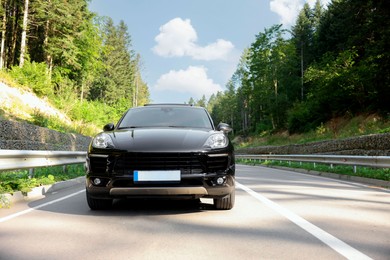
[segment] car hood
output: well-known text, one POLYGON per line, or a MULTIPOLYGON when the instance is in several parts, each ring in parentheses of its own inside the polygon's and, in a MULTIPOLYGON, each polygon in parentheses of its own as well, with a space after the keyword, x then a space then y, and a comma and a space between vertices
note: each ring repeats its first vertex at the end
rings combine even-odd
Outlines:
POLYGON ((117 130, 111 133, 112 140, 116 149, 132 152, 191 152, 205 150, 204 144, 209 136, 217 132, 205 129, 196 130, 198 129, 168 128, 143 128, 141 129, 135 129, 117 130))

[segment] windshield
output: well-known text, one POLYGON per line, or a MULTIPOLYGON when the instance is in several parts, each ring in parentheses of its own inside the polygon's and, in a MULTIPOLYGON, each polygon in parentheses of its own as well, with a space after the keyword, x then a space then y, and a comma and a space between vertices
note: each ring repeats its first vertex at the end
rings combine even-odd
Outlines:
POLYGON ((188 107, 142 107, 138 108, 129 110, 119 124, 118 128, 126 128, 149 127, 175 127, 196 128, 200 128, 213 129, 210 117, 209 116, 205 109, 200 108, 188 107))

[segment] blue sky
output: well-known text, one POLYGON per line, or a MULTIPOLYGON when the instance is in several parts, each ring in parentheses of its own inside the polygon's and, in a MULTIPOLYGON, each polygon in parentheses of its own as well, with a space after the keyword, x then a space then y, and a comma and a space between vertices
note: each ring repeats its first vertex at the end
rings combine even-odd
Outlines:
MULTIPOLYGON (((208 98, 212 93, 225 90, 225 86, 236 68, 239 59, 244 49, 248 47, 254 40, 256 34, 273 25, 282 23, 288 29, 295 21, 297 14, 306 0, 161 0, 92 0, 89 6, 91 11, 101 16, 110 16, 117 25, 121 19, 127 24, 132 40, 133 49, 141 55, 142 65, 142 77, 149 87, 152 103, 181 103, 188 102, 190 98, 199 99, 204 95, 208 98)), ((330 0, 323 0, 323 5, 327 4, 330 0)), ((315 0, 309 0, 310 5, 315 0)))

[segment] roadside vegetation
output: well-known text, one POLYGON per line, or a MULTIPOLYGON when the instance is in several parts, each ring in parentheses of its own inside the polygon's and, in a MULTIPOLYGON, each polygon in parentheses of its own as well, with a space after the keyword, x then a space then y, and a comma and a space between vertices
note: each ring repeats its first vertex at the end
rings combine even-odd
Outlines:
POLYGON ((315 129, 302 133, 289 134, 287 130, 278 132, 268 131, 264 131, 259 134, 252 134, 245 136, 236 136, 233 141, 235 144, 236 149, 251 147, 273 145, 282 145, 303 144, 312 142, 353 137, 372 134, 379 134, 390 133, 390 120, 382 117, 376 114, 362 114, 351 117, 349 116, 334 118, 324 124, 321 124, 315 129))
POLYGON ((310 171, 324 172, 333 173, 344 175, 356 176, 361 177, 382 180, 386 181, 390 181, 390 169, 386 169, 363 167, 357 167, 355 172, 353 166, 335 165, 331 166, 328 164, 313 163, 309 163, 301 162, 303 163, 296 162, 292 162, 272 160, 261 161, 257 160, 250 160, 238 159, 237 163, 252 165, 271 166, 292 168, 303 169, 310 171))
POLYGON ((85 176, 84 165, 81 164, 77 165, 69 165, 65 168, 65 172, 63 166, 58 166, 38 168, 34 169, 32 176, 28 170, 20 170, 12 171, 0 172, 0 208, 5 207, 9 207, 9 201, 4 194, 11 194, 11 195, 15 192, 20 191, 24 194, 26 194, 32 190, 33 188, 45 185, 50 185, 60 181, 64 181, 78 177, 85 176))
POLYGON ((16 191, 20 191, 24 193, 28 193, 32 188, 44 185, 49 185, 54 183, 60 181, 71 179, 85 175, 84 170, 84 165, 67 165, 65 172, 63 166, 57 166, 40 168, 36 168, 32 176, 30 174, 29 170, 22 170, 3 172, 0 175, 0 193, 12 193, 16 191))

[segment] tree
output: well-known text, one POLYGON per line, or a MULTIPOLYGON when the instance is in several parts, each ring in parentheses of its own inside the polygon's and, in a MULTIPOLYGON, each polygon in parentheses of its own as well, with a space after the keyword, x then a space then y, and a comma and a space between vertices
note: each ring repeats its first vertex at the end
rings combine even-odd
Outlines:
POLYGON ((195 101, 194 101, 193 97, 190 97, 189 101, 188 102, 189 105, 195 105, 195 101))
POLYGON ((20 48, 17 48, 19 41, 20 43, 19 37, 21 34, 20 29, 20 25, 19 27, 21 17, 20 15, 22 8, 22 2, 14 0, 9 0, 9 2, 4 4, 5 10, 5 15, 7 19, 6 30, 5 41, 6 39, 6 61, 5 59, 6 66, 10 68, 11 66, 16 65, 19 57, 19 52, 20 48))
POLYGON ((357 103, 364 104, 363 108, 367 108, 370 110, 384 112, 389 111, 390 93, 389 87, 390 81, 390 57, 389 49, 390 33, 389 29, 390 23, 390 8, 388 1, 382 0, 377 1, 347 0, 342 1, 336 1, 332 3, 321 21, 318 34, 318 53, 327 60, 331 55, 335 61, 344 53, 355 53, 351 70, 354 71, 355 82, 350 94, 355 94, 359 93, 359 101, 355 100, 357 103))
POLYGON ((256 126, 253 130, 261 131, 269 129, 276 129, 284 126, 285 110, 280 108, 286 106, 284 104, 287 86, 281 85, 282 79, 287 75, 281 74, 281 71, 287 72, 283 69, 287 66, 286 58, 290 53, 289 42, 283 38, 283 34, 287 31, 281 29, 281 25, 275 25, 257 35, 255 42, 251 44, 249 60, 249 80, 251 84, 253 93, 253 98, 250 103, 251 111, 250 120, 256 121, 256 126))
POLYGON ((207 106, 206 104, 207 100, 204 94, 201 99, 197 101, 196 105, 202 107, 206 108, 207 106))
POLYGON ((77 59, 81 65, 78 69, 73 72, 75 80, 79 86, 78 92, 80 96, 81 101, 89 95, 89 91, 92 86, 94 79, 99 76, 102 71, 104 66, 100 57, 102 44, 102 40, 99 35, 98 28, 94 23, 93 17, 87 17, 89 18, 84 20, 83 29, 80 34, 80 35, 75 41, 76 46, 80 50, 77 54, 77 59))
POLYGON ((122 20, 117 27, 110 18, 109 18, 102 22, 101 27, 103 42, 103 46, 101 54, 101 58, 104 65, 103 71, 95 81, 91 88, 91 92, 90 99, 94 100, 98 99, 102 101, 106 104, 115 106, 120 110, 124 110, 137 104, 147 103, 149 99, 149 95, 146 84, 142 81, 140 71, 140 56, 135 54, 134 50, 132 50, 131 39, 126 26, 122 20))
POLYGON ((305 3, 303 8, 300 12, 296 21, 296 23, 292 28, 292 41, 294 42, 297 56, 299 56, 300 60, 300 66, 301 88, 301 100, 304 100, 305 95, 304 76, 304 72, 307 68, 309 64, 311 64, 316 57, 315 50, 316 41, 318 28, 320 24, 321 18, 323 14, 324 10, 319 0, 316 0, 315 5, 313 9, 311 9, 308 3, 305 3))
POLYGON ((296 23, 291 31, 292 36, 289 40, 280 25, 275 25, 257 34, 255 40, 243 55, 239 65, 226 86, 227 91, 219 93, 208 102, 212 104, 212 116, 218 120, 229 121, 241 134, 258 133, 287 128, 291 133, 308 131, 335 116, 365 112, 382 113, 386 115, 390 110, 390 57, 390 6, 386 1, 340 0, 332 2, 327 10, 322 7, 320 1, 317 0, 313 8, 305 4, 298 17, 296 23))
POLYGON ((141 73, 141 69, 142 65, 141 61, 141 57, 138 53, 135 58, 136 59, 132 60, 132 64, 134 72, 134 81, 136 81, 132 84, 135 85, 133 91, 133 106, 138 106, 146 104, 149 102, 149 91, 146 83, 142 80, 141 73))
POLYGON ((23 25, 21 39, 20 55, 19 64, 20 67, 23 67, 26 50, 26 35, 28 19, 28 12, 29 0, 25 0, 24 10, 23 21, 23 25))
POLYGON ((142 80, 140 66, 140 56, 136 56, 131 44, 131 38, 126 26, 122 21, 117 27, 106 19, 95 15, 88 10, 88 0, 0 0, 1 41, 0 50, 0 69, 5 68, 16 81, 32 88, 34 92, 41 96, 46 96, 61 109, 83 122, 89 122, 94 118, 100 122, 110 113, 115 117, 129 107, 133 105, 133 101, 138 104, 143 104, 149 102, 149 92, 147 84, 142 80), (97 107, 103 107, 98 116, 89 111, 97 107))
POLYGON ((308 3, 305 3, 304 7, 299 14, 296 25, 293 28, 293 34, 297 51, 300 57, 301 83, 301 100, 305 99, 304 98, 304 89, 303 78, 304 72, 309 62, 310 50, 313 40, 313 29, 311 21, 310 22, 311 11, 308 3))
POLYGON ((2 69, 3 68, 5 64, 5 45, 6 35, 7 15, 7 11, 6 13, 7 7, 7 1, 5 0, 0 2, 0 11, 2 14, 3 15, 1 29, 2 27, 1 38, 0 57, 0 69, 2 69))

